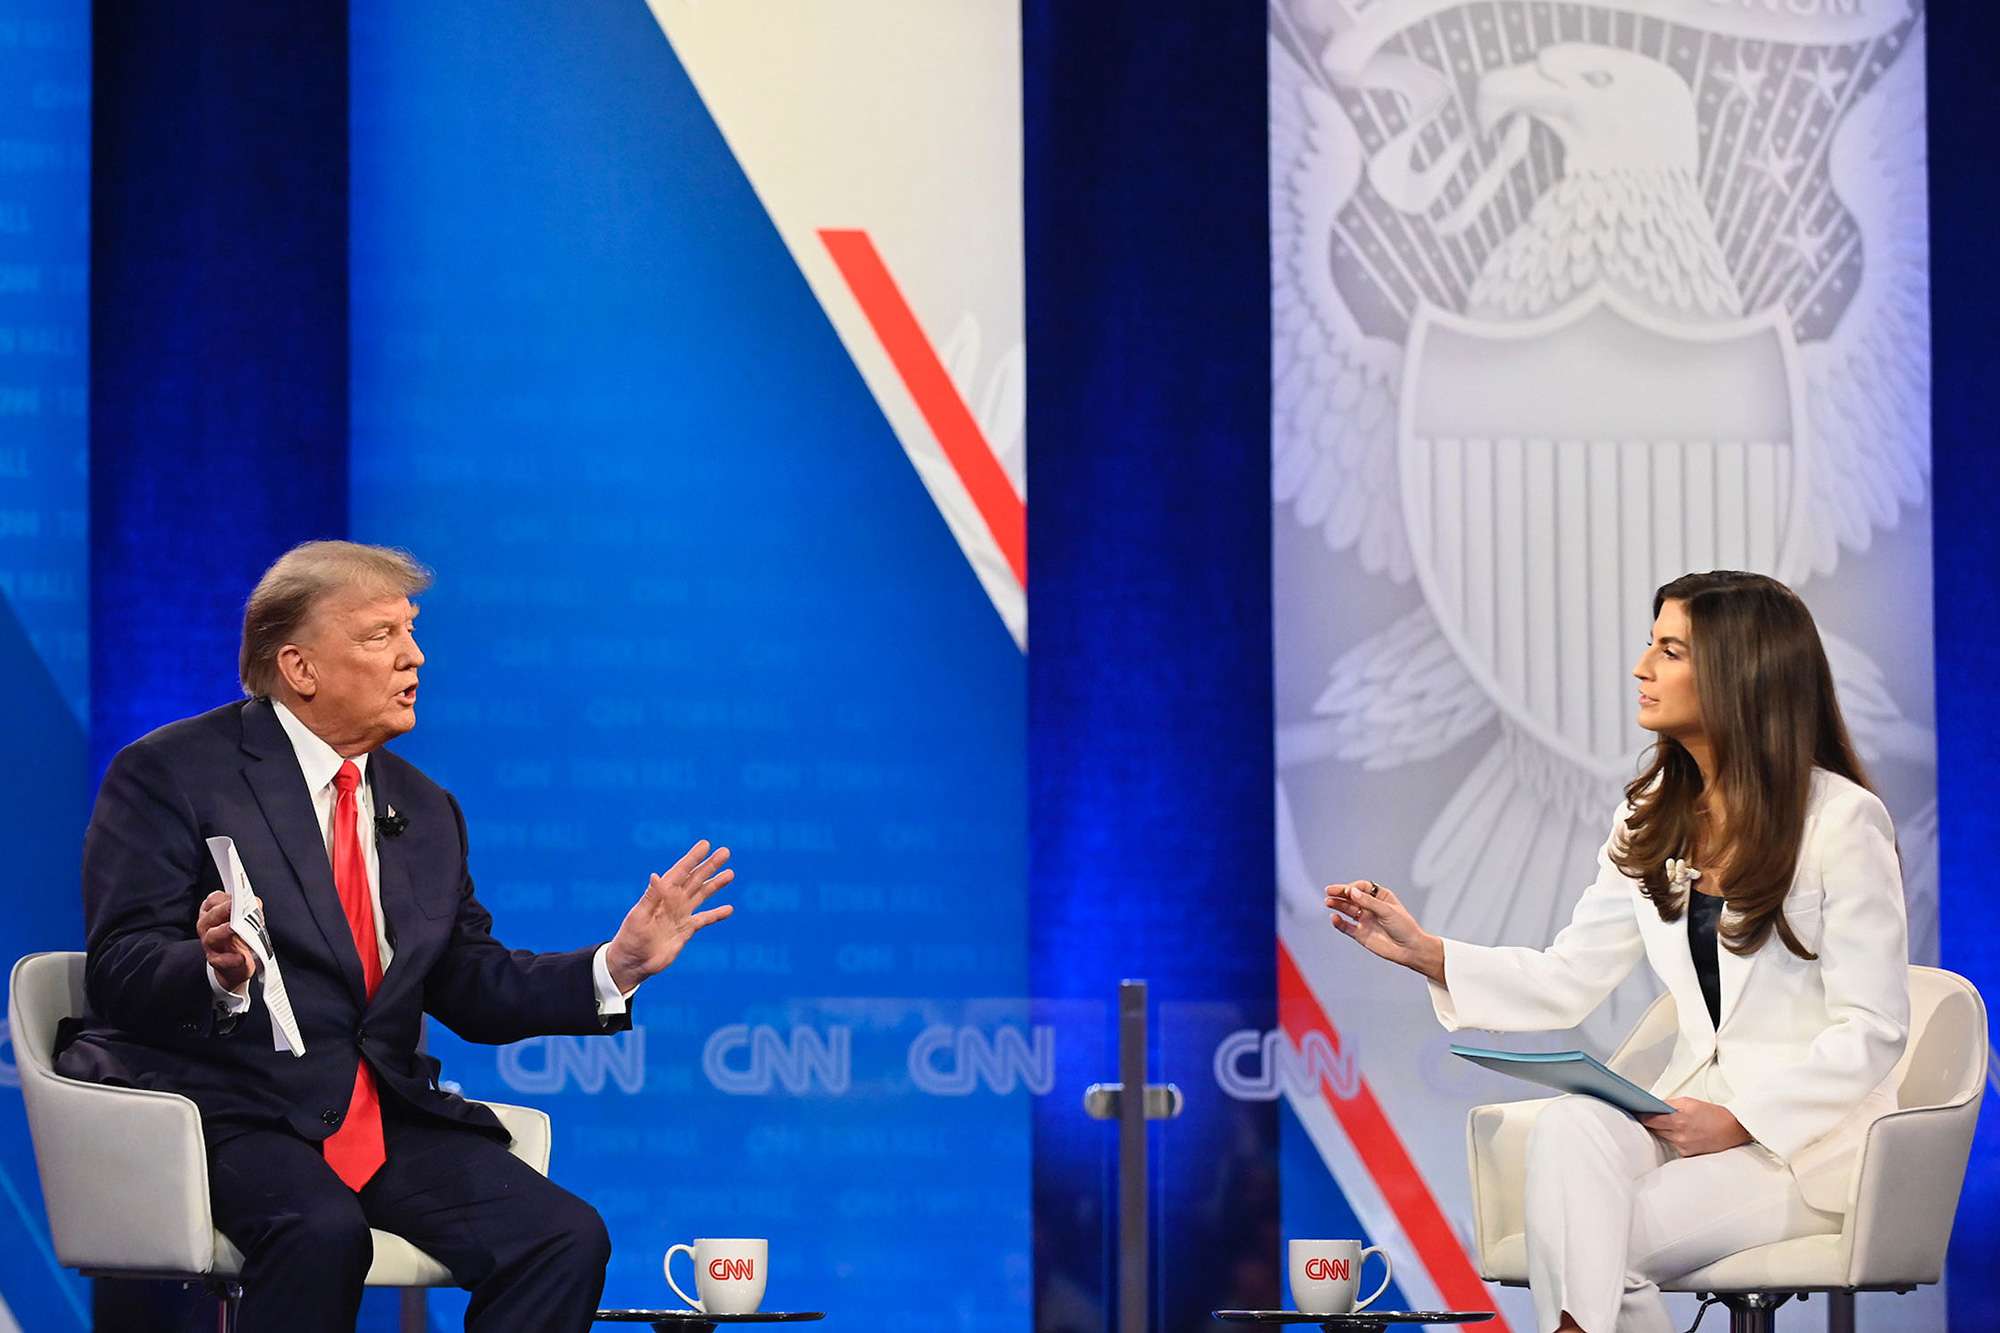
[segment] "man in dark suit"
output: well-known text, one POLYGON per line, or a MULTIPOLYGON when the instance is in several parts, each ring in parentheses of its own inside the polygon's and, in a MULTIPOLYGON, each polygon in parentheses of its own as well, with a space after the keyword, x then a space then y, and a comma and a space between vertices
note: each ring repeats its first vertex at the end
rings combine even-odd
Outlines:
POLYGON ((628 1028, 627 1001, 640 982, 669 965, 692 935, 732 911, 701 905, 734 875, 704 841, 649 884, 608 943, 564 953, 511 952, 496 941, 468 874, 466 825, 454 797, 382 745, 413 728, 419 667, 412 601, 430 575, 401 551, 322 541, 289 551, 262 577, 246 608, 240 675, 250 699, 163 727, 122 750, 107 771, 84 842, 88 1015, 57 1058, 64 1075, 187 1094, 202 1111, 216 1226, 245 1253, 240 1330, 353 1330, 371 1251, 369 1226, 400 1234, 439 1259, 472 1294, 468 1330, 585 1330, 602 1289, 610 1242, 595 1210, 506 1152, 508 1135, 488 1110, 438 1088, 438 1063, 417 1049, 427 1011, 470 1040, 502 1043, 542 1034, 584 1034, 628 1028), (230 838, 257 897, 304 1051, 291 1051, 253 979, 258 959, 230 924, 230 899, 209 838, 230 838))

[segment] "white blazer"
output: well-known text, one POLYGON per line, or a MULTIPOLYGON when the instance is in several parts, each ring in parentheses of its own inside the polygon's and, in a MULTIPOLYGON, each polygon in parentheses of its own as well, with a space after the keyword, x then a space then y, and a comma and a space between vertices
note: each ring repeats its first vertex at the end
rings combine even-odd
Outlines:
MULTIPOLYGON (((1818 959, 1799 959, 1772 931, 1756 954, 1745 957, 1719 946, 1720 1025, 1712 1026, 1690 953, 1685 916, 1669 924, 1609 858, 1611 839, 1600 852, 1597 876, 1552 944, 1544 950, 1445 941, 1445 986, 1430 985, 1436 1016, 1445 1027, 1530 1032, 1566 1028, 1579 1023, 1644 957, 1675 1000, 1679 1028, 1673 1052, 1652 1091, 1663 1098, 1676 1095, 1713 1061, 1731 1092, 1726 1105, 1757 1143, 1789 1165, 1808 1204, 1823 1211, 1846 1212, 1857 1155, 1869 1123, 1896 1105, 1888 1079, 1905 1048, 1910 1012, 1905 904, 1892 824, 1883 803, 1866 789, 1826 770, 1815 770, 1797 866, 1784 910, 1795 935, 1818 959)), ((1614 836, 1631 807, 1621 804, 1614 836)))

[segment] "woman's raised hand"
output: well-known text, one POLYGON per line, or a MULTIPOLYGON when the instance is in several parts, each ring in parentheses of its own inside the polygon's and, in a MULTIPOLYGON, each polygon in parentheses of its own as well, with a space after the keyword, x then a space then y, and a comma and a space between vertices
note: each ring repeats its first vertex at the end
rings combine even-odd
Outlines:
POLYGON ((1424 931, 1390 889, 1365 880, 1326 886, 1326 901, 1334 927, 1377 955, 1415 970, 1437 984, 1445 985, 1443 940, 1424 931))

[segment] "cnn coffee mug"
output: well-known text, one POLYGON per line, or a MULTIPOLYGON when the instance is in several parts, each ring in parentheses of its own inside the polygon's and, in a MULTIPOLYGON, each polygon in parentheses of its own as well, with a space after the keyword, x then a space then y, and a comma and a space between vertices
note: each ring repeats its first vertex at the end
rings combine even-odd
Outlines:
POLYGON ((663 1270, 668 1284, 679 1298, 696 1312, 710 1314, 750 1314, 758 1311, 766 1289, 768 1244, 765 1239, 699 1238, 692 1245, 677 1244, 669 1248, 663 1259, 663 1270), (695 1284, 700 1300, 690 1296, 673 1280, 672 1261, 676 1253, 688 1252, 695 1266, 695 1284))
POLYGON ((1289 1242, 1289 1274, 1294 1304, 1300 1313, 1338 1315, 1363 1310, 1381 1296, 1391 1281, 1390 1257, 1378 1246, 1363 1247, 1358 1240, 1293 1240, 1289 1242), (1369 1254, 1381 1257, 1385 1270, 1380 1284, 1365 1300, 1355 1301, 1362 1263, 1369 1254))

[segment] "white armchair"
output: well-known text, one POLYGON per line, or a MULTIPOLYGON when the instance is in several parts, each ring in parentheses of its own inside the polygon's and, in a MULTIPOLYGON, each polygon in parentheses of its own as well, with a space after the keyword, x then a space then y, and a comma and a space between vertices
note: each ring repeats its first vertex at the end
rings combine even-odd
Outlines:
MULTIPOLYGON (((197 1107, 189 1098, 168 1092, 110 1087, 61 1077, 51 1068, 57 1025, 62 1018, 83 1013, 84 954, 71 952, 28 955, 13 967, 8 1022, 57 1260, 92 1277, 169 1278, 204 1282, 224 1297, 223 1323, 227 1328, 243 1256, 212 1224, 206 1161, 197 1107)), ((369 1286, 414 1287, 452 1285, 445 1266, 400 1236, 375 1229, 373 1261, 365 1281, 369 1286)), ((544 1174, 548 1171, 551 1137, 549 1116, 531 1108, 487 1102, 512 1136, 511 1153, 544 1174)))
MULTIPOLYGON (((1832 1328, 1852 1328, 1852 1293, 1862 1290, 1910 1291, 1915 1285, 1938 1282, 1960 1193, 1985 1083, 1988 1045, 1985 1004, 1965 978, 1939 968, 1910 968, 1912 1011, 1908 1048, 1895 1070, 1899 1108, 1874 1122, 1865 1141, 1850 1207, 1841 1233, 1783 1241, 1739 1252, 1662 1285, 1664 1290, 1715 1295, 1731 1310, 1733 1333, 1760 1333, 1773 1327, 1774 1309, 1792 1296, 1808 1292, 1833 1292, 1832 1328)), ((1525 1285, 1527 1278, 1523 1178, 1528 1133, 1546 1099, 1475 1107, 1467 1120, 1476 1256, 1481 1277, 1505 1285, 1525 1285)), ((1664 1070, 1677 1025, 1673 1000, 1664 995, 1649 1008, 1607 1064, 1636 1083, 1648 1084, 1664 1070)))

